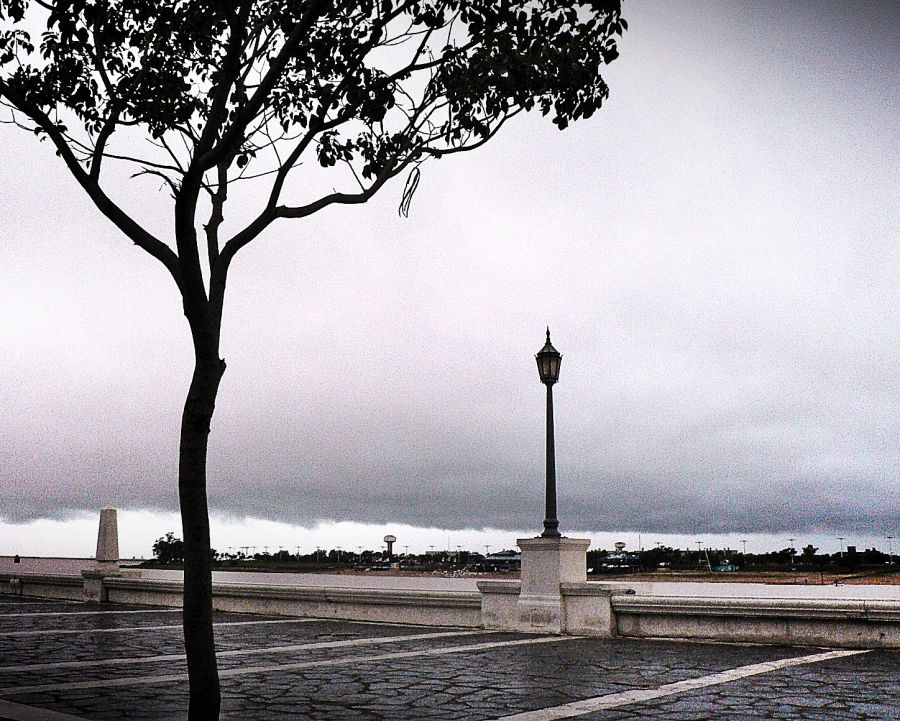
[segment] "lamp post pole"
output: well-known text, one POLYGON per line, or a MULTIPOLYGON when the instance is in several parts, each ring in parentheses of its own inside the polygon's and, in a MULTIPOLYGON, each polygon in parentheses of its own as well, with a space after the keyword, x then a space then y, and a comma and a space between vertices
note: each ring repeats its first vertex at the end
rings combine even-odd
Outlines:
POLYGON ((546 387, 547 402, 546 419, 546 489, 545 518, 543 523, 544 529, 541 536, 548 537, 559 537, 559 522, 557 516, 555 457, 555 446, 552 391, 552 384, 548 383, 546 387))
POLYGON ((552 387, 558 380, 561 361, 561 356, 551 344, 549 328, 547 328, 545 346, 535 355, 537 363, 541 382, 546 385, 547 393, 546 428, 546 480, 544 529, 541 536, 547 538, 560 538, 559 523, 557 515, 555 459, 555 448, 554 433, 552 387))

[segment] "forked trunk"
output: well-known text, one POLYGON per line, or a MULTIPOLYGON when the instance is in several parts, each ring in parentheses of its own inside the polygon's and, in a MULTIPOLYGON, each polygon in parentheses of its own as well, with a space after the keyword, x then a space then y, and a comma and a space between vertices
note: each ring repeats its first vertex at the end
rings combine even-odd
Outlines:
POLYGON ((215 721, 219 718, 220 698, 218 673, 212 623, 212 592, 209 518, 206 485, 206 467, 209 430, 223 368, 219 362, 203 362, 199 359, 211 354, 199 352, 182 418, 179 461, 179 492, 184 544, 184 591, 183 624, 189 679, 189 721, 215 721))

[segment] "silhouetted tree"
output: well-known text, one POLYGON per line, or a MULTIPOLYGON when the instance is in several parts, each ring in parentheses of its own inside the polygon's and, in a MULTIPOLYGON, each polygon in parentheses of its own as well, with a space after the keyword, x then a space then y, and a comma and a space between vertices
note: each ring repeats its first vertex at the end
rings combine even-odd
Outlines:
POLYGON ((213 642, 206 473, 208 434, 225 362, 219 355, 221 323, 229 268, 238 253, 276 220, 305 218, 329 206, 364 203, 396 175, 408 176, 400 210, 406 214, 422 161, 473 149, 487 143, 511 117, 535 108, 561 128, 596 111, 609 93, 599 69, 617 56, 616 38, 626 27, 617 0, 556 1, 552 0, 358 0, 330 3, 319 0, 186 0, 177 3, 142 0, 0 0, 0 98, 12 112, 8 121, 48 141, 94 205, 133 242, 165 267, 182 299, 196 358, 181 420, 178 479, 185 554, 184 628, 190 686, 189 720, 218 718, 218 676, 213 642), (169 236, 156 236, 113 198, 121 177, 106 170, 113 163, 159 180, 170 196, 173 222, 169 236), (249 222, 226 236, 223 229, 226 207, 243 184, 264 184, 267 200, 249 222), (30 33, 43 24, 45 30, 37 43, 30 33))
POLYGON ((152 548, 154 557, 161 563, 181 563, 184 559, 184 545, 182 539, 175 537, 173 532, 167 532, 164 537, 157 539, 152 548))

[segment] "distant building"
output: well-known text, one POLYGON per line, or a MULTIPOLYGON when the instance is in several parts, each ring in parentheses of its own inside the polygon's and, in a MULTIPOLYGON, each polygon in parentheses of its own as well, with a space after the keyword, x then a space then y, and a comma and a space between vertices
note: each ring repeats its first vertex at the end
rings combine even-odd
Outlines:
POLYGON ((514 551, 503 551, 487 555, 481 563, 487 570, 513 570, 521 568, 521 553, 514 551))

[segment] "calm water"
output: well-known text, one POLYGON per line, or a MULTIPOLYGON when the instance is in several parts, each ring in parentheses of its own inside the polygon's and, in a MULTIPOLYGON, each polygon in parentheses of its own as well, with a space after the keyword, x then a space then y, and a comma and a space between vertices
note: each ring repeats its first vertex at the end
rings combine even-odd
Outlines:
MULTIPOLYGON (((896 585, 796 585, 739 583, 650 582, 609 582, 603 584, 616 588, 630 588, 643 595, 736 597, 741 598, 816 598, 882 600, 900 600, 900 586, 896 585)), ((378 575, 303 574, 250 572, 213 572, 214 581, 221 583, 244 583, 310 587, 323 586, 336 587, 417 589, 459 591, 476 591, 476 578, 448 578, 440 576, 421 576, 417 577, 378 575)), ((49 558, 22 557, 20 564, 14 564, 11 556, 0 556, 0 572, 37 573, 50 573, 76 575, 93 566, 93 559, 49 558)), ((156 579, 182 579, 182 571, 143 569, 141 577, 156 579)), ((123 565, 140 561, 124 561, 123 565)))
POLYGON ((607 584, 614 587, 631 588, 643 595, 676 596, 697 596, 751 598, 804 598, 882 600, 893 600, 900 601, 900 586, 896 585, 817 585, 800 585, 749 583, 647 582, 622 583, 616 582, 607 584))
MULTIPOLYGON (((94 561, 90 558, 25 557, 21 557, 20 563, 16 564, 13 556, 0 556, 0 572, 9 573, 28 573, 74 575, 79 575, 82 571, 93 567, 94 561)), ((130 561, 122 561, 127 565, 130 561)), ((132 562, 139 564, 140 560, 132 562)))

